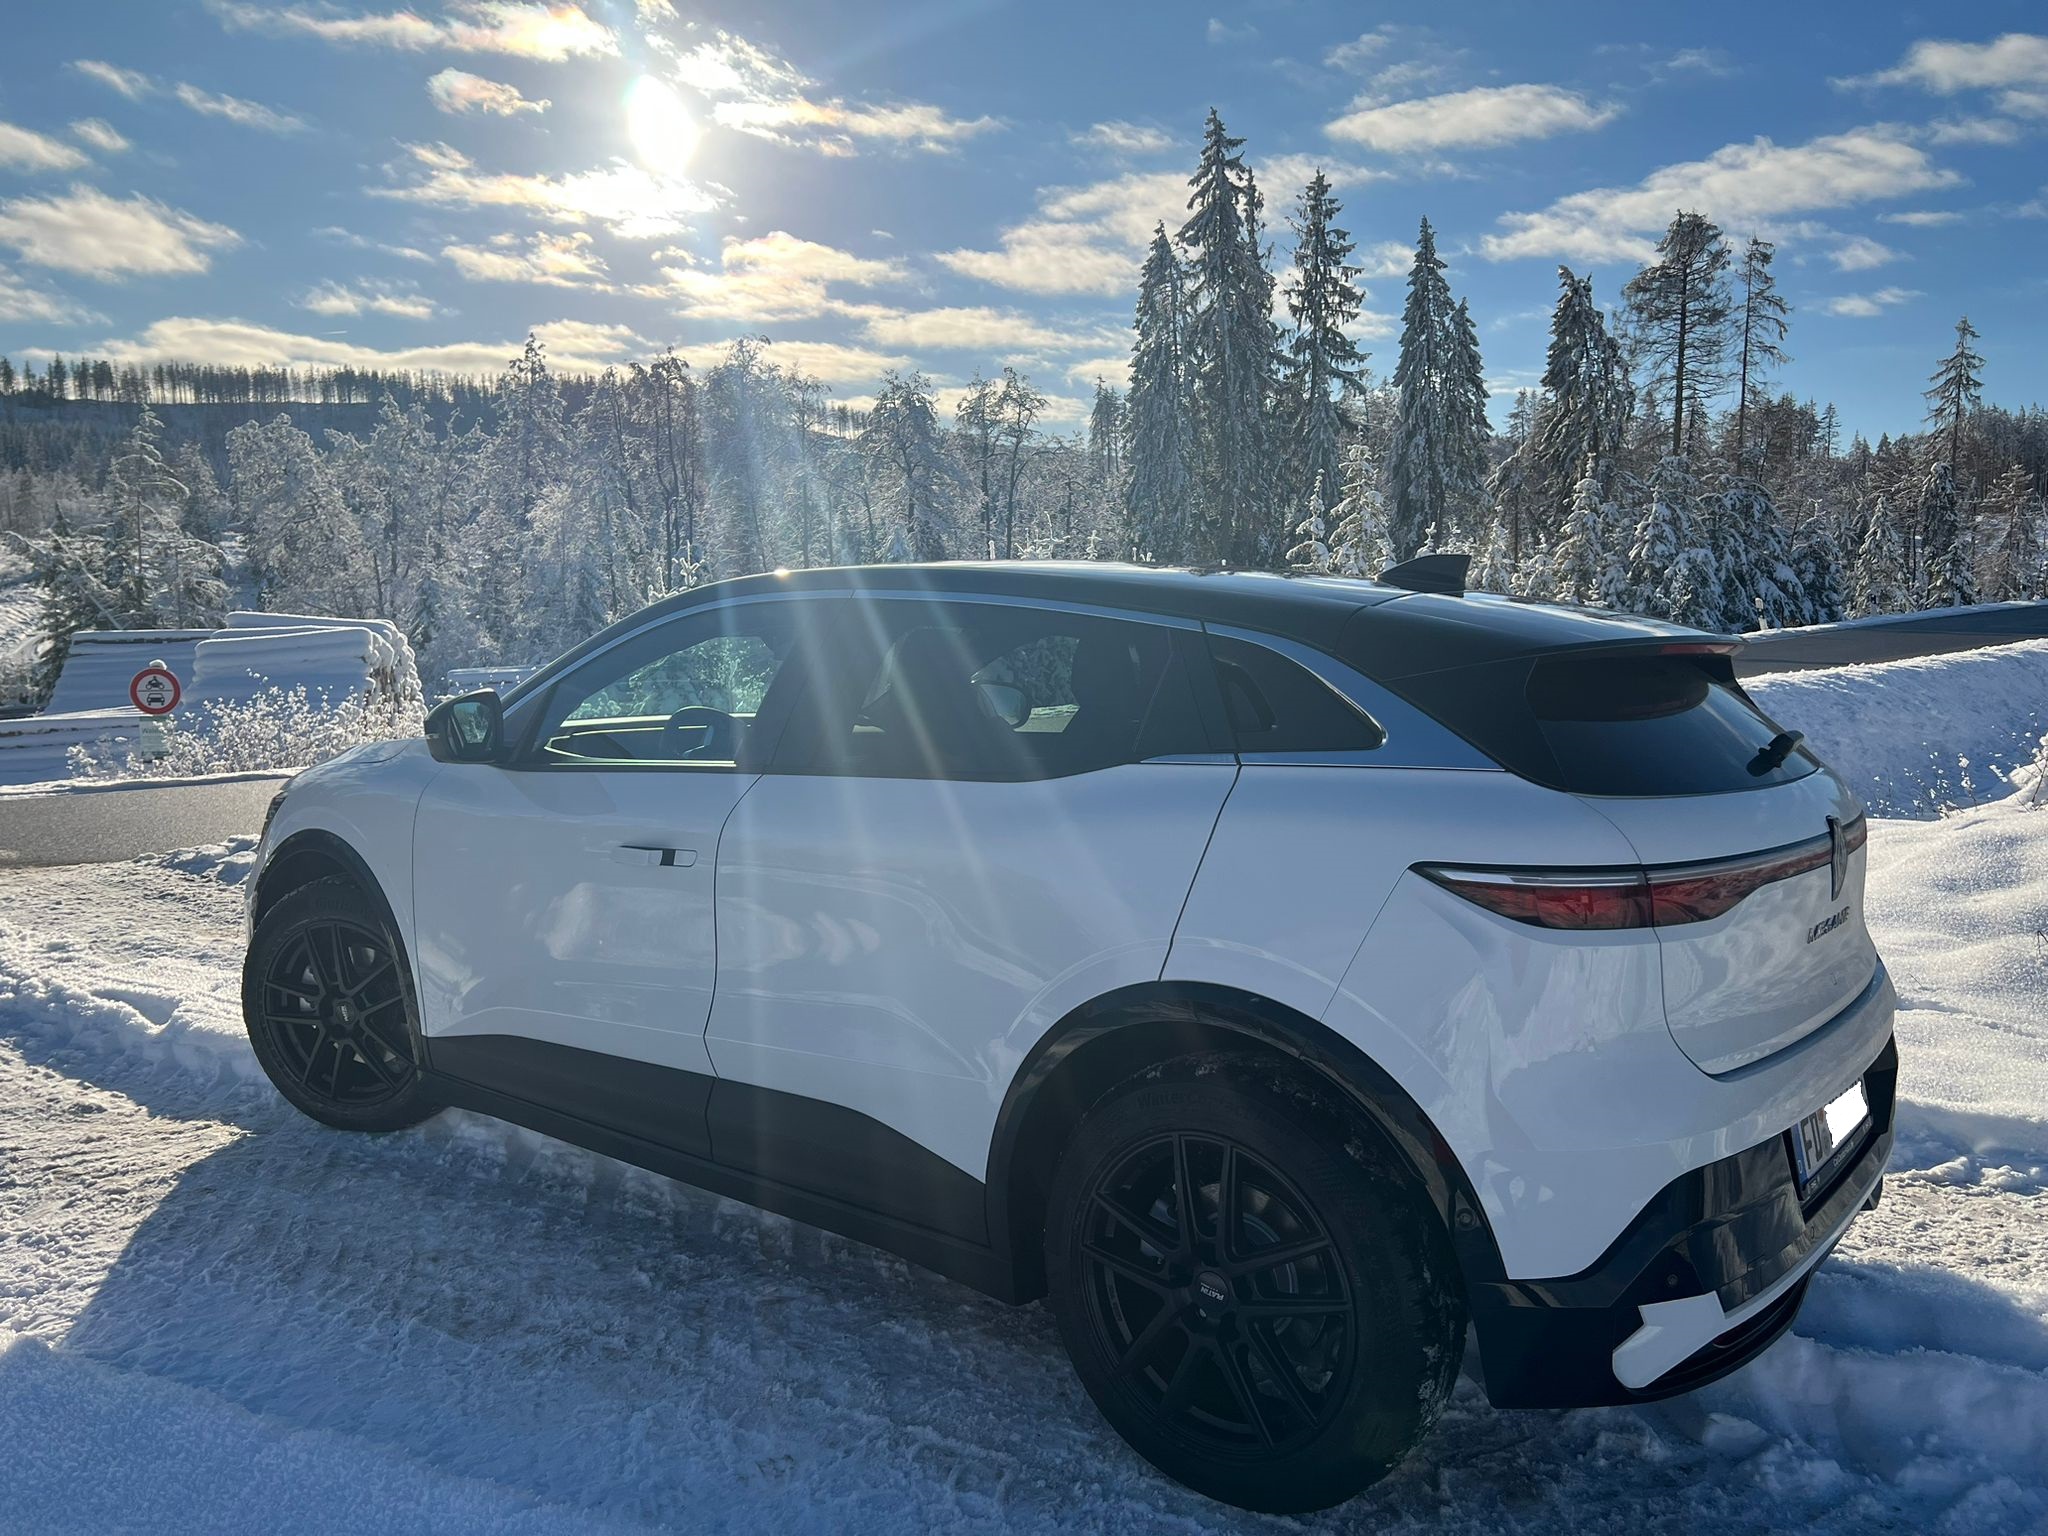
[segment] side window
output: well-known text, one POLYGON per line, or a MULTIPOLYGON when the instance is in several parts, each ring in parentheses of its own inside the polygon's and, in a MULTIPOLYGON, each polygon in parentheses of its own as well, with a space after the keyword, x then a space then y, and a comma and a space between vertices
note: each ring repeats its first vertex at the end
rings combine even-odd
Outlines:
POLYGON ((597 656, 562 678, 552 689, 527 756, 527 766, 655 765, 669 767, 734 768, 746 755, 748 737, 792 649, 792 604, 745 604, 686 615, 597 656))
POLYGON ((1305 667, 1267 647, 1211 634, 1208 640, 1229 722, 1240 753, 1364 751, 1378 748, 1386 738, 1380 726, 1305 667))
POLYGON ((1201 750, 1200 726, 1172 632, 1160 627, 997 604, 898 602, 849 602, 846 644, 838 648, 837 678, 816 688, 777 752, 773 771, 879 777, 1015 780, 1066 776, 1130 762, 1154 753, 1201 750))

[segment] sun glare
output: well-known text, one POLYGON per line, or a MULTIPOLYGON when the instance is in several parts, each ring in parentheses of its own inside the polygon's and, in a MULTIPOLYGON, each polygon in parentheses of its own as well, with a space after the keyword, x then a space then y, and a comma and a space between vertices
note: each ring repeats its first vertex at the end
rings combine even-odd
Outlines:
POLYGON ((673 88, 655 77, 642 75, 629 87, 626 98, 626 116, 628 133, 637 156, 645 168, 658 174, 678 174, 688 166, 702 132, 673 88))

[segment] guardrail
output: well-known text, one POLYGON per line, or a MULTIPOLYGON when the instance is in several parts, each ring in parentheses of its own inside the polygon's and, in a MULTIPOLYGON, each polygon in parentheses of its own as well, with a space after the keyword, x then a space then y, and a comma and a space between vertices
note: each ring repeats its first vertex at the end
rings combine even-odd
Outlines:
POLYGON ((1813 669, 1949 653, 2048 637, 2048 601, 1975 605, 1853 620, 1832 624, 1754 633, 1736 660, 1737 670, 1744 675, 1813 669))

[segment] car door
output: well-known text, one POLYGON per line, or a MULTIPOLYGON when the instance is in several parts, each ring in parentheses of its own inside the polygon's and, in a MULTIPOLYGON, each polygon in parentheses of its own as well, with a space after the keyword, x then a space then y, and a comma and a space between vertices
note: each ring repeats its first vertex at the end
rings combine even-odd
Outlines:
POLYGON ((719 1159, 932 1225, 944 1225, 941 1195, 969 1228, 1003 1091, 1033 1041, 1080 1001, 1159 976, 1182 904, 1237 768, 1205 727, 1195 694, 1199 631, 996 601, 842 597, 831 651, 767 772, 728 822, 718 863, 719 980, 707 1040, 718 1074, 712 1135, 719 1159), (850 1115, 791 1114, 785 1094, 844 1108, 850 1115))
POLYGON ((518 711, 508 728, 523 745, 508 765, 449 764, 429 785, 418 810, 414 843, 416 969, 423 1025, 435 1069, 701 1154, 703 1105, 711 1069, 703 1038, 715 976, 714 874, 720 829, 754 780, 777 719, 776 699, 798 688, 796 601, 741 601, 666 619, 587 659, 518 711))

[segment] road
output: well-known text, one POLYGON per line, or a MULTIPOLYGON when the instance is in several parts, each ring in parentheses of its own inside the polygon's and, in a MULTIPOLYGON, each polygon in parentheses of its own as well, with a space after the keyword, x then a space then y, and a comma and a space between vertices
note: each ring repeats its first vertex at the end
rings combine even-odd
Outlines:
POLYGON ((268 775, 168 784, 138 782, 72 787, 48 793, 0 796, 0 868, 99 863, 131 859, 143 854, 216 843, 233 834, 258 831, 269 801, 288 775, 268 775))

